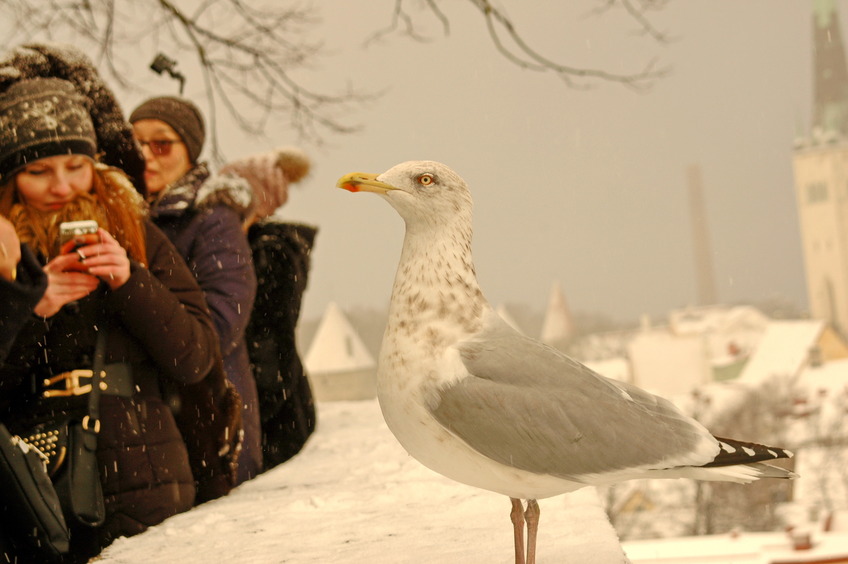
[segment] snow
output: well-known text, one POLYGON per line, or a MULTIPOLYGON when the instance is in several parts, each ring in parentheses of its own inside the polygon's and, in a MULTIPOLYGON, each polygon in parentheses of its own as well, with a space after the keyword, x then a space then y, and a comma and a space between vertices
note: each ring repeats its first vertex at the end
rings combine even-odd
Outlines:
POLYGON ((804 550, 794 550, 793 541, 787 533, 740 533, 671 539, 660 542, 651 540, 639 541, 627 541, 624 545, 634 564, 709 564, 713 563, 756 564, 845 562, 848 557, 848 533, 801 532, 797 535, 800 542, 808 538, 813 546, 804 550))
MULTIPOLYGON (((390 562, 394 564, 432 562, 511 564, 514 560, 509 500, 504 496, 456 483, 428 470, 405 453, 386 427, 376 400, 353 402, 319 402, 319 428, 299 456, 238 487, 231 494, 174 517, 136 537, 118 539, 97 561, 105 564, 136 563, 249 562, 253 564, 274 563, 359 563, 390 562)), ((540 501, 541 513, 537 563, 609 564, 628 562, 592 487, 540 501)))

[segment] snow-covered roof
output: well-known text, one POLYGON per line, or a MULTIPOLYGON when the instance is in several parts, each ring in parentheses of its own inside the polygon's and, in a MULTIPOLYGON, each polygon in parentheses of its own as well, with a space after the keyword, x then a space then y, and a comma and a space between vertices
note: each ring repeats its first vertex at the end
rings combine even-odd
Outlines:
POLYGON ((768 324, 759 344, 739 377, 739 381, 751 385, 759 385, 773 377, 791 377, 797 375, 806 363, 810 350, 814 346, 825 327, 825 322, 821 320, 790 320, 788 321, 773 321, 768 324))
POLYGON ((730 332, 749 329, 763 329, 770 320, 756 308, 749 306, 705 306, 675 310, 669 313, 669 323, 674 333, 679 334, 702 334, 714 332, 730 332))
POLYGON ((709 357, 714 366, 725 366, 736 363, 755 349, 770 319, 752 306, 705 306, 703 307, 693 307, 672 311, 669 315, 669 331, 675 335, 684 336, 700 335, 706 337, 709 357))
POLYGON ((373 368, 376 363, 359 336, 339 306, 331 301, 327 306, 321 321, 304 360, 307 371, 312 374, 339 372, 346 372, 373 368))

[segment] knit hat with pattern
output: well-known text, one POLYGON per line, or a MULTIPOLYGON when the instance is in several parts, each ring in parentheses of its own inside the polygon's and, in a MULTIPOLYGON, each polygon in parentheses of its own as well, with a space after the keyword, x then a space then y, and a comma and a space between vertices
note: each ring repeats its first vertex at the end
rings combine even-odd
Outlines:
POLYGON ((196 163, 204 144, 205 138, 205 123, 199 108, 192 102, 184 98, 168 96, 150 98, 137 107, 129 117, 130 124, 143 119, 154 119, 163 121, 173 128, 186 146, 191 163, 196 163))
POLYGON ((46 157, 69 154, 81 154, 94 158, 97 150, 96 136, 90 113, 82 97, 70 82, 54 78, 37 78, 18 81, 0 95, 0 184, 4 183, 28 163, 46 157))

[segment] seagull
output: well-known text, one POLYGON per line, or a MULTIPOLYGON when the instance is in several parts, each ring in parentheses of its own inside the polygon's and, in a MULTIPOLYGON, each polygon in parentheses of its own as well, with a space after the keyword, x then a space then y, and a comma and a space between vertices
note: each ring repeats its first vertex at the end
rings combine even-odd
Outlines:
POLYGON ((405 221, 405 236, 392 291, 389 315, 378 362, 377 385, 379 405, 388 427, 408 453, 430 469, 460 483, 499 493, 510 497, 516 564, 535 564, 536 540, 540 511, 537 500, 584 488, 640 478, 688 478, 746 483, 762 478, 795 478, 795 473, 762 462, 793 456, 784 449, 712 436, 706 428, 668 401, 632 385, 603 377, 561 352, 516 331, 499 316, 480 290, 472 258, 472 197, 464 180, 446 165, 432 161, 408 161, 379 174, 351 173, 340 178, 336 186, 353 192, 374 192, 388 201, 405 221))

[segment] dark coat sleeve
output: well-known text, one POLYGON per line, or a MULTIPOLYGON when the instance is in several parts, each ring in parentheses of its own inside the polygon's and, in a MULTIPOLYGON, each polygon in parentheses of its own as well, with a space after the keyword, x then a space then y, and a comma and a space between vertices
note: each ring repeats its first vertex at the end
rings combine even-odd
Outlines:
POLYGON ((221 361, 217 336, 201 290, 190 271, 177 251, 161 231, 150 222, 146 222, 146 236, 148 268, 134 264, 129 280, 119 289, 108 294, 108 307, 119 316, 124 326, 143 346, 166 376, 179 383, 195 383, 203 379, 221 361))
POLYGON ((242 340, 251 314, 256 293, 256 279, 250 249, 238 214, 223 205, 204 212, 194 238, 195 243, 191 253, 191 267, 208 303, 220 340, 221 351, 225 358, 242 340))
POLYGON ((0 362, 5 360, 14 341, 21 329, 33 314, 33 310, 41 299, 47 287, 47 277, 32 253, 26 245, 21 245, 21 260, 17 272, 17 280, 12 282, 0 277, 0 335, 0 362))

